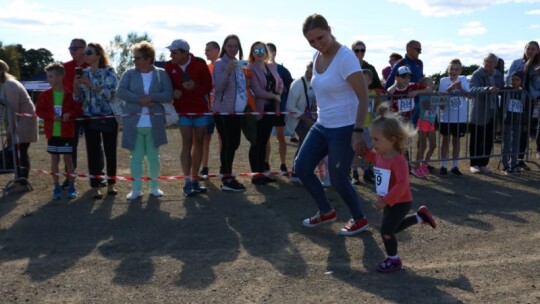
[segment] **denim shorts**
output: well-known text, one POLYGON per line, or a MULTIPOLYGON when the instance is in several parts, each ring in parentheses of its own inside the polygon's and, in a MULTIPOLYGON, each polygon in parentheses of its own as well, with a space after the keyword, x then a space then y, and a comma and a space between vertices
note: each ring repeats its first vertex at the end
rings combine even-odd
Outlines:
POLYGON ((214 117, 212 116, 206 116, 208 117, 207 134, 213 134, 215 129, 215 124, 214 117))
POLYGON ((200 127, 207 126, 209 123, 209 117, 207 116, 197 116, 199 117, 191 116, 179 116, 179 119, 178 124, 181 126, 187 126, 200 127))

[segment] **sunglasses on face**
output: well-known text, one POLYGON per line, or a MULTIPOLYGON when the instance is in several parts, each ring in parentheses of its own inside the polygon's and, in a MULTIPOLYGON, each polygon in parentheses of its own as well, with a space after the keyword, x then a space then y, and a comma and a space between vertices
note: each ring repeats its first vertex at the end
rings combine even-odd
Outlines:
POLYGON ((68 47, 68 50, 73 51, 75 51, 79 49, 84 48, 83 46, 72 46, 68 47))
POLYGON ((254 49, 253 52, 255 55, 261 54, 265 54, 266 53, 266 49, 262 48, 260 49, 254 49))
POLYGON ((354 49, 355 54, 356 53, 361 53, 359 52, 364 53, 366 52, 366 49, 354 49))
POLYGON ((415 50, 419 53, 423 52, 422 51, 422 49, 420 48, 412 48, 415 50))
POLYGON ((83 53, 87 56, 89 56, 95 54, 95 52, 91 50, 87 50, 83 53))

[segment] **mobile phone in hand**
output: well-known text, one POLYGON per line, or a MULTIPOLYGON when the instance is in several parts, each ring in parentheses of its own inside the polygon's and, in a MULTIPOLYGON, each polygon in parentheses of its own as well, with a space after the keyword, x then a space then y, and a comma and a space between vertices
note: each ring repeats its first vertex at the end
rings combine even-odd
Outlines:
POLYGON ((80 67, 75 67, 75 75, 78 76, 82 76, 83 74, 83 69, 80 67))

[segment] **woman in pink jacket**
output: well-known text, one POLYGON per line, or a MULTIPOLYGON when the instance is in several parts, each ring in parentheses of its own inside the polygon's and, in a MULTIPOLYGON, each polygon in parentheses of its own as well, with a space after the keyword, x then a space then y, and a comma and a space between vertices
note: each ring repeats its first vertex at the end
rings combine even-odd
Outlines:
MULTIPOLYGON (((265 43, 261 42, 256 42, 252 44, 249 55, 249 61, 248 68, 251 72, 250 85, 256 100, 256 108, 257 112, 278 112, 281 98, 281 93, 283 90, 283 83, 277 71, 276 64, 268 64, 268 51, 265 43)), ((257 117, 256 134, 257 134, 255 143, 250 146, 249 153, 249 160, 252 172, 257 173, 261 173, 265 171, 264 167, 266 151, 266 146, 271 134, 274 119, 272 115, 263 115, 257 117)), ((252 178, 252 184, 265 184, 276 181, 272 177, 264 175, 257 175, 252 178)))

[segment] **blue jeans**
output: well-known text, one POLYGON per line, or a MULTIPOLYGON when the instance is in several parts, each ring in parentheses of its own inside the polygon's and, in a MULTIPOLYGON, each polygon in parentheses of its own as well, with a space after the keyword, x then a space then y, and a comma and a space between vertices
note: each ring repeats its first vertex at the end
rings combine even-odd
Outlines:
POLYGON ((309 193, 313 198, 317 204, 320 212, 325 213, 329 212, 333 209, 326 196, 323 188, 314 171, 319 162, 328 154, 328 168, 332 185, 346 203, 352 215, 353 219, 363 219, 364 215, 361 209, 360 200, 348 177, 349 172, 354 154, 351 143, 353 125, 337 128, 326 128, 316 122, 309 131, 306 138, 302 144, 294 165, 294 170, 309 193))
POLYGON ((503 138, 502 147, 503 145, 502 154, 503 154, 502 158, 503 168, 511 167, 509 168, 515 168, 517 164, 517 160, 519 152, 520 143, 521 135, 521 126, 517 123, 512 125, 508 124, 504 124, 503 131, 503 138))

